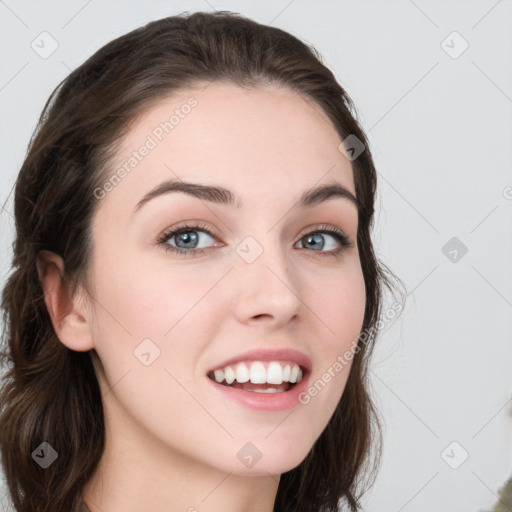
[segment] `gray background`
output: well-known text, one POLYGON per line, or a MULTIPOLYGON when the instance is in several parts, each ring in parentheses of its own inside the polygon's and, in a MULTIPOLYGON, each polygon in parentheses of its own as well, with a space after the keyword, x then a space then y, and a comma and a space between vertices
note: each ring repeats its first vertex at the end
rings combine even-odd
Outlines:
MULTIPOLYGON (((511 413, 512 253, 512 1, 503 0, 459 1, 407 0, 385 1, 175 1, 0 1, 1 76, 0 83, 1 224, 0 251, 0 284, 8 274, 13 228, 11 190, 42 106, 53 89, 67 74, 108 41, 153 19, 186 11, 232 10, 283 29, 314 45, 353 98, 369 138, 380 177, 375 236, 378 254, 405 283, 408 295, 403 315, 389 324, 378 345, 371 370, 372 386, 385 423, 383 464, 375 485, 365 498, 366 512, 436 511, 464 512, 489 510, 497 498, 497 490, 511 475, 512 429, 511 413), (42 33, 46 30, 59 46, 48 58, 42 58, 30 45, 51 49, 52 41, 42 33), (455 245, 442 249, 453 236, 455 245)), ((3 497, 3 508, 8 511, 8 499, 3 497)))

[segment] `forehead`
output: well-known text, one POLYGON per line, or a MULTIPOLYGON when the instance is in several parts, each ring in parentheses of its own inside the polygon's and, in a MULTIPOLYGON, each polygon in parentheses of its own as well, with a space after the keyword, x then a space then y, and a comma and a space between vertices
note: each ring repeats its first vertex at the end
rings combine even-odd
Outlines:
POLYGON ((337 180, 355 195, 351 164, 338 149, 341 139, 338 133, 320 106, 286 87, 267 85, 254 88, 243 88, 233 84, 216 82, 200 87, 182 89, 158 101, 134 122, 130 131, 122 141, 117 152, 111 174, 124 167, 122 182, 109 195, 109 200, 118 201, 121 197, 138 196, 165 180, 180 178, 207 184, 216 184, 234 190, 244 203, 261 201, 263 193, 266 198, 279 192, 295 196, 304 189, 324 181, 337 180))

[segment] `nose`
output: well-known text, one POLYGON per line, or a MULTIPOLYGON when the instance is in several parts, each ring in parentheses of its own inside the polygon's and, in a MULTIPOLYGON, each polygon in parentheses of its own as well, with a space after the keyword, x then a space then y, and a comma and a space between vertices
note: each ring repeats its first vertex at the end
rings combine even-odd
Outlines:
POLYGON ((285 249, 275 242, 270 249, 267 243, 262 252, 253 262, 249 263, 241 257, 235 262, 235 270, 232 274, 236 284, 233 296, 233 309, 238 320, 242 323, 266 322, 275 327, 283 326, 299 314, 304 299, 300 297, 300 289, 299 276, 293 271, 293 267, 287 259, 285 249))

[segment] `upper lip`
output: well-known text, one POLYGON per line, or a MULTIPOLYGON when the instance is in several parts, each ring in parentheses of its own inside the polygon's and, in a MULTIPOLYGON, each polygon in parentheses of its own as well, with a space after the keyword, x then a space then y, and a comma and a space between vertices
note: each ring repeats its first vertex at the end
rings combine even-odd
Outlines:
POLYGON ((241 362, 248 361, 296 361, 304 370, 311 371, 311 359, 305 354, 295 349, 283 349, 273 350, 257 349, 242 353, 227 360, 215 366, 208 372, 241 362))

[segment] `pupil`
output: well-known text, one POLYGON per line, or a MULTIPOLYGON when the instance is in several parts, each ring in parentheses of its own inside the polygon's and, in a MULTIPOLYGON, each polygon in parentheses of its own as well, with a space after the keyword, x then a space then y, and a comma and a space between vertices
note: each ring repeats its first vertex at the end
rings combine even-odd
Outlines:
POLYGON ((192 233, 194 232, 187 232, 180 235, 179 234, 178 240, 183 240, 181 239, 185 238, 184 243, 187 244, 191 243, 192 242, 196 242, 197 240, 197 234, 195 234, 195 232, 192 236, 188 233, 192 233))
POLYGON ((320 250, 324 246, 323 237, 319 234, 315 235, 311 235, 307 237, 307 243, 311 243, 312 240, 313 246, 318 245, 320 246, 320 250))

